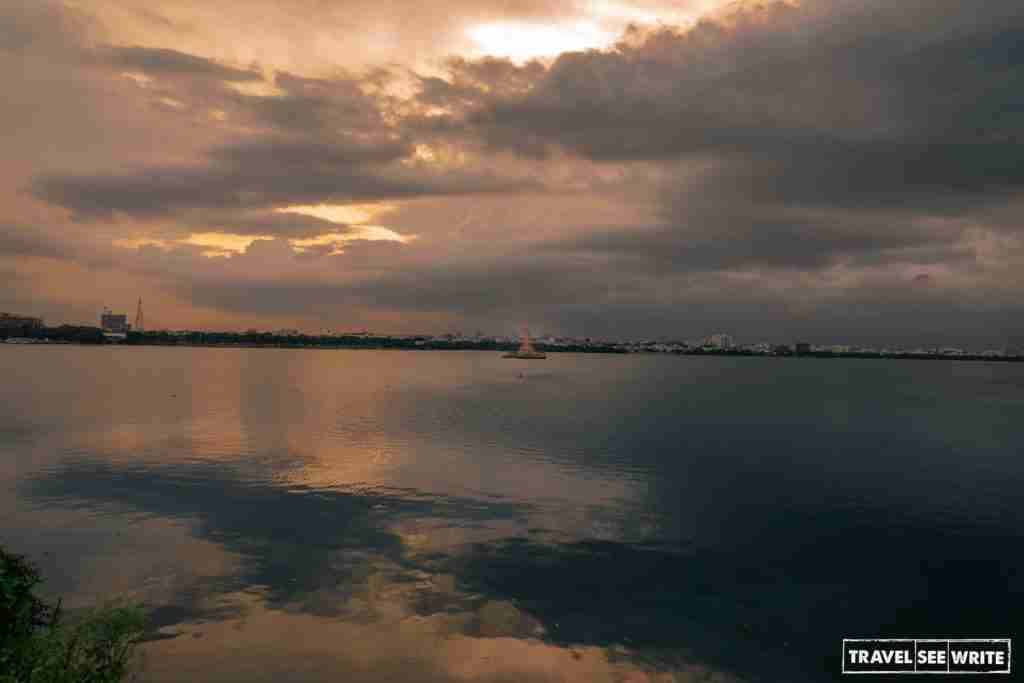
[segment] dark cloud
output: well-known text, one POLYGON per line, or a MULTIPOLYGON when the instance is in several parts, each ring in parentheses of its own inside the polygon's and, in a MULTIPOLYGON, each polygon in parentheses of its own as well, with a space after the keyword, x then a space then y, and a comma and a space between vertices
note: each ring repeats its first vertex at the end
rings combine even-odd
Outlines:
MULTIPOLYGON (((917 320, 934 330, 943 310, 959 321, 992 322, 999 306, 1008 311, 1021 286, 1022 115, 1024 102, 1024 10, 1017 1, 993 0, 980 7, 947 0, 808 0, 802 3, 737 3, 692 27, 628 31, 614 48, 563 54, 549 63, 451 57, 444 77, 413 73, 414 97, 396 94, 409 65, 382 64, 367 73, 342 54, 327 67, 295 68, 320 42, 290 53, 262 23, 267 62, 223 59, 231 50, 200 51, 204 27, 179 25, 182 44, 100 32, 66 6, 47 3, 1 10, 0 50, 28 57, 8 60, 14 106, 3 113, 12 135, 9 204, 60 218, 65 208, 79 223, 0 233, 0 248, 15 256, 58 254, 72 230, 79 241, 70 257, 92 265, 103 251, 140 278, 159 284, 185 305, 258 319, 311 311, 323 319, 363 308, 414 320, 416 313, 491 323, 520 316, 541 319, 564 331, 591 334, 635 328, 638 333, 697 328, 746 332, 758 324, 807 332, 812 318, 824 329, 886 333, 917 320), (397 205, 379 216, 383 226, 418 238, 405 244, 374 242, 312 244, 297 254, 286 240, 352 232, 352 227, 272 210, 290 205, 379 201, 397 205), (275 237, 225 261, 210 262, 199 245, 134 250, 109 248, 110 241, 153 237, 169 244, 196 231, 275 237)), ((471 22, 575 14, 546 1, 501 11, 457 0, 471 22)), ((328 18, 337 27, 352 9, 348 6, 328 18)), ((35 224, 13 214, 10 223, 35 224)))
POLYGON ((446 104, 456 112, 433 125, 478 135, 487 145, 535 154, 546 147, 557 147, 588 159, 615 162, 710 158, 733 163, 721 186, 753 191, 764 198, 815 203, 944 203, 953 198, 1003 196, 1022 188, 1019 113, 1024 107, 1023 13, 1017 3, 993 3, 992 11, 1001 21, 978 21, 976 8, 950 2, 901 4, 899 12, 871 3, 811 3, 807 10, 773 2, 680 32, 670 28, 629 36, 614 50, 563 54, 526 89, 491 87, 511 79, 508 70, 480 67, 476 73, 484 83, 472 89, 465 84, 465 68, 454 69, 451 85, 423 81, 421 97, 434 107, 446 104))
MULTIPOLYGON (((554 151, 610 167, 642 163, 657 166, 658 221, 647 225, 599 226, 535 247, 529 268, 508 255, 478 283, 474 267, 418 272, 418 290, 405 301, 411 307, 432 307, 448 300, 447 310, 484 312, 474 301, 515 302, 521 309, 547 310, 552 318, 577 329, 608 328, 631 320, 644 329, 668 328, 697 309, 704 323, 734 329, 739 321, 801 320, 799 331, 812 328, 787 300, 813 311, 822 326, 857 334, 836 310, 873 332, 914 327, 900 318, 925 320, 933 334, 943 314, 991 321, 995 314, 952 299, 947 277, 939 290, 905 285, 925 281, 906 269, 931 265, 956 272, 963 283, 1000 277, 978 252, 979 231, 1017 232, 1022 223, 1005 214, 996 226, 986 216, 994 207, 1013 206, 1024 185, 1019 121, 1024 80, 1024 13, 1016 3, 996 2, 983 13, 956 3, 818 3, 797 8, 779 3, 745 9, 685 31, 667 29, 629 34, 615 50, 564 54, 549 66, 518 66, 499 60, 451 63, 448 79, 421 78, 418 100, 430 113, 406 121, 419 134, 479 142, 484 150, 507 150, 532 159, 555 161, 554 151), (742 288, 729 285, 732 273, 746 273, 742 288)), ((375 284, 385 300, 402 297, 398 282, 416 277, 408 272, 375 284)))
POLYGON ((330 135, 332 131, 342 130, 352 132, 359 131, 377 134, 390 128, 382 113, 383 101, 363 91, 364 87, 380 85, 379 81, 387 82, 391 77, 388 72, 379 70, 363 78, 339 76, 332 78, 308 78, 280 72, 275 75, 274 84, 283 94, 273 97, 237 97, 236 101, 244 111, 259 121, 275 129, 312 137, 330 135))
POLYGON ((97 50, 95 57, 98 62, 112 67, 154 75, 173 75, 195 77, 207 77, 227 81, 253 81, 262 79, 262 74, 256 69, 238 69, 223 65, 212 60, 171 49, 148 48, 136 46, 112 47, 97 50))
POLYGON ((332 203, 434 195, 521 191, 537 185, 529 180, 505 179, 488 173, 420 171, 390 164, 408 152, 408 146, 390 139, 367 144, 356 140, 318 144, 288 139, 262 139, 237 143, 212 150, 208 164, 141 168, 130 174, 106 175, 49 175, 36 179, 31 189, 39 199, 70 209, 80 219, 109 218, 118 213, 142 217, 165 216, 190 209, 251 209, 315 203, 332 203))
MULTIPOLYGON (((135 48, 109 48, 103 52, 105 63, 142 70, 157 77, 182 75, 183 81, 141 89, 142 96, 159 96, 173 114, 176 107, 195 112, 228 111, 245 133, 210 147, 192 164, 138 166, 129 172, 82 174, 44 173, 33 180, 29 188, 36 198, 71 210, 78 220, 109 219, 118 213, 139 217, 165 217, 196 209, 243 210, 300 204, 357 201, 485 192, 513 192, 538 185, 536 179, 504 178, 493 170, 443 169, 413 163, 414 137, 386 118, 387 96, 368 94, 373 82, 388 78, 387 73, 374 73, 363 79, 343 74, 328 78, 307 78, 279 72, 273 81, 280 94, 273 96, 244 95, 226 86, 224 82, 259 79, 257 71, 240 71, 203 58, 171 50, 135 48)), ((208 116, 201 125, 213 126, 208 116)))
POLYGON ((83 34, 96 28, 89 16, 62 3, 49 0, 39 0, 35 2, 7 2, 0 10, 0 52, 14 53, 56 53, 77 49, 82 43, 83 34))
POLYGON ((629 269, 652 274, 702 272, 748 268, 819 269, 842 262, 929 261, 949 261, 960 236, 955 230, 946 235, 911 226, 867 220, 822 218, 817 221, 797 216, 758 216, 731 211, 711 216, 686 216, 698 224, 598 231, 546 247, 567 254, 588 253, 607 256, 617 269, 629 269), (942 247, 938 253, 917 253, 919 248, 942 247))
POLYGON ((297 170, 321 169, 329 171, 366 164, 384 164, 401 160, 412 152, 411 147, 406 141, 379 136, 376 140, 364 141, 354 137, 340 136, 331 143, 283 138, 240 142, 236 144, 216 148, 210 151, 211 158, 233 167, 243 168, 280 166, 297 170))
MULTIPOLYGON (((332 313, 346 306, 369 306, 386 311, 450 313, 468 316, 515 317, 527 311, 538 312, 542 307, 537 302, 544 300, 548 306, 557 306, 596 296, 599 287, 589 270, 567 271, 564 262, 548 259, 545 263, 521 255, 514 258, 475 264, 406 265, 362 273, 358 279, 345 282, 314 280, 286 281, 262 278, 237 282, 214 277, 178 282, 174 287, 194 304, 256 314, 283 314, 294 310, 295 302, 300 300, 306 312, 332 313)), ((339 272, 360 272, 359 261, 386 264, 389 257, 396 260, 403 245, 391 242, 366 242, 362 244, 348 244, 343 255, 319 257, 332 259, 339 272)), ((260 258, 260 250, 280 253, 280 246, 265 242, 249 246, 246 257, 260 258)), ((310 255, 293 255, 299 261, 310 255)))
POLYGON ((507 59, 488 57, 476 60, 454 57, 446 61, 447 77, 427 76, 417 76, 418 93, 417 98, 420 102, 429 106, 465 108, 486 103, 488 99, 496 96, 507 97, 526 93, 544 76, 545 68, 539 61, 532 61, 523 66, 518 66, 507 59))
POLYGON ((1009 201, 1024 189, 1024 161, 1019 146, 1010 142, 956 142, 952 140, 935 139, 930 141, 859 143, 826 143, 814 145, 795 145, 780 150, 777 157, 727 167, 715 181, 725 194, 731 191, 766 202, 794 202, 806 205, 832 206, 852 208, 924 210, 933 213, 965 213, 993 202, 1009 201))
MULTIPOLYGON (((725 330, 743 341, 791 342, 798 338, 820 343, 960 344, 1017 343, 1024 339, 1023 318, 1006 313, 1019 308, 1011 293, 987 298, 976 292, 957 292, 931 278, 866 278, 852 286, 837 285, 830 277, 790 271, 784 279, 734 278, 719 272, 661 272, 629 262, 618 247, 610 254, 552 254, 520 253, 480 263, 413 264, 403 260, 404 245, 376 242, 346 246, 346 254, 331 256, 293 256, 298 262, 308 258, 329 259, 336 272, 359 276, 344 282, 321 279, 289 280, 277 278, 239 279, 212 275, 177 280, 172 286, 177 294, 194 305, 256 316, 290 315, 299 300, 304 314, 329 320, 365 307, 398 314, 434 314, 461 321, 464 329, 512 330, 514 322, 528 321, 539 333, 565 333, 619 339, 647 336, 694 339, 725 330)), ((283 251, 268 243, 256 243, 270 252, 283 251)))
POLYGON ((73 247, 65 242, 60 241, 40 231, 16 225, 0 223, 0 256, 55 258, 68 258, 74 255, 75 251, 73 247))
POLYGON ((556 307, 577 301, 602 299, 605 289, 589 269, 581 269, 563 259, 543 259, 534 254, 506 255, 502 260, 468 264, 441 264, 397 271, 381 277, 361 282, 349 289, 356 295, 377 305, 397 310, 451 312, 468 316, 513 316, 530 311, 537 312, 546 307, 556 307))

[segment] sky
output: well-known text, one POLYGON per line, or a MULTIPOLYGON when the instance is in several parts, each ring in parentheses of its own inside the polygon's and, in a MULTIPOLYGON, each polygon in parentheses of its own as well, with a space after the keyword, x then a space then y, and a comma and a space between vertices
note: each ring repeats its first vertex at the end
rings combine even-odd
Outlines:
POLYGON ((1017 0, 763 0, 218 0, 0 0, 0 76, 4 82, 0 197, 0 310, 42 316, 50 323, 95 324, 104 305, 132 315, 141 296, 148 328, 370 330, 388 333, 513 332, 524 322, 540 333, 611 338, 697 338, 723 331, 741 341, 1024 346, 1024 6, 1017 0))

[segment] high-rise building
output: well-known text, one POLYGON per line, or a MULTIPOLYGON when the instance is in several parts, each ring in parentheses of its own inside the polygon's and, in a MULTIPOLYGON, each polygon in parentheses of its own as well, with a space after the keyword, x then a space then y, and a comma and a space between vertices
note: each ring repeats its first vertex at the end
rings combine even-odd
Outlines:
POLYGON ((721 333, 711 335, 706 341, 704 345, 719 349, 729 349, 733 347, 734 343, 732 338, 730 335, 721 333))
POLYGON ((115 314, 109 309, 105 308, 100 318, 100 326, 105 333, 121 334, 125 334, 130 330, 130 326, 127 321, 127 314, 115 314))

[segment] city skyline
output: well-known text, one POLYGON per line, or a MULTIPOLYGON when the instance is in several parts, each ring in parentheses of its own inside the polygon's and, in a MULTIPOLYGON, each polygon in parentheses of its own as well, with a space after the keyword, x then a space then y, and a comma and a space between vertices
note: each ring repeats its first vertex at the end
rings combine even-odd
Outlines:
MULTIPOLYGON (((501 345, 519 345, 527 333, 523 328, 517 336, 491 332, 454 330, 444 333, 393 334, 369 330, 311 329, 192 329, 145 328, 141 326, 141 304, 139 300, 135 324, 128 323, 128 315, 103 307, 98 326, 61 323, 45 324, 42 318, 0 312, 0 338, 12 343, 93 343, 102 342, 162 345, 166 344, 233 345, 240 344, 277 346, 283 341, 285 345, 344 348, 361 339, 357 346, 380 343, 386 348, 455 348, 493 350, 501 345)), ((981 348, 936 343, 911 346, 890 343, 872 344, 851 343, 847 340, 809 341, 805 339, 772 342, 762 338, 738 340, 730 333, 718 332, 701 335, 664 335, 656 337, 597 337, 562 335, 542 331, 528 336, 546 349, 573 351, 613 351, 631 353, 688 353, 698 351, 737 353, 745 355, 815 355, 874 357, 909 357, 922 356, 947 358, 1013 360, 1024 358, 1024 349, 1003 344, 981 348)))
POLYGON ((1008 0, 972 6, 950 0, 765 2, 634 0, 446 0, 426 6, 413 3, 234 2, 95 0, 73 3, 46 0, 0 7, 0 69, 10 85, 0 123, 8 132, 0 194, 0 310, 93 326, 104 304, 131 316, 144 299, 147 329, 371 329, 390 334, 435 333, 458 329, 512 334, 522 320, 558 336, 638 339, 722 333, 764 341, 989 347, 1024 346, 1023 148, 1019 143, 1024 9, 1008 0))

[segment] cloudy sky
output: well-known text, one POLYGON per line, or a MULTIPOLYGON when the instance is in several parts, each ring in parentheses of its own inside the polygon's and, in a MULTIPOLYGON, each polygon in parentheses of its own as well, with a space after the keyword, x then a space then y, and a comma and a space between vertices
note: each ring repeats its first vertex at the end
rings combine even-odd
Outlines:
POLYGON ((695 338, 724 330, 743 340, 1024 345, 1024 7, 1019 0, 814 0, 763 2, 693 0, 0 0, 0 75, 6 85, 0 120, 5 132, 0 171, 0 309, 43 316, 50 322, 93 323, 104 304, 131 314, 142 296, 150 327, 235 329, 289 327, 405 333, 479 329, 508 334, 524 321, 543 332, 590 336, 695 338))

